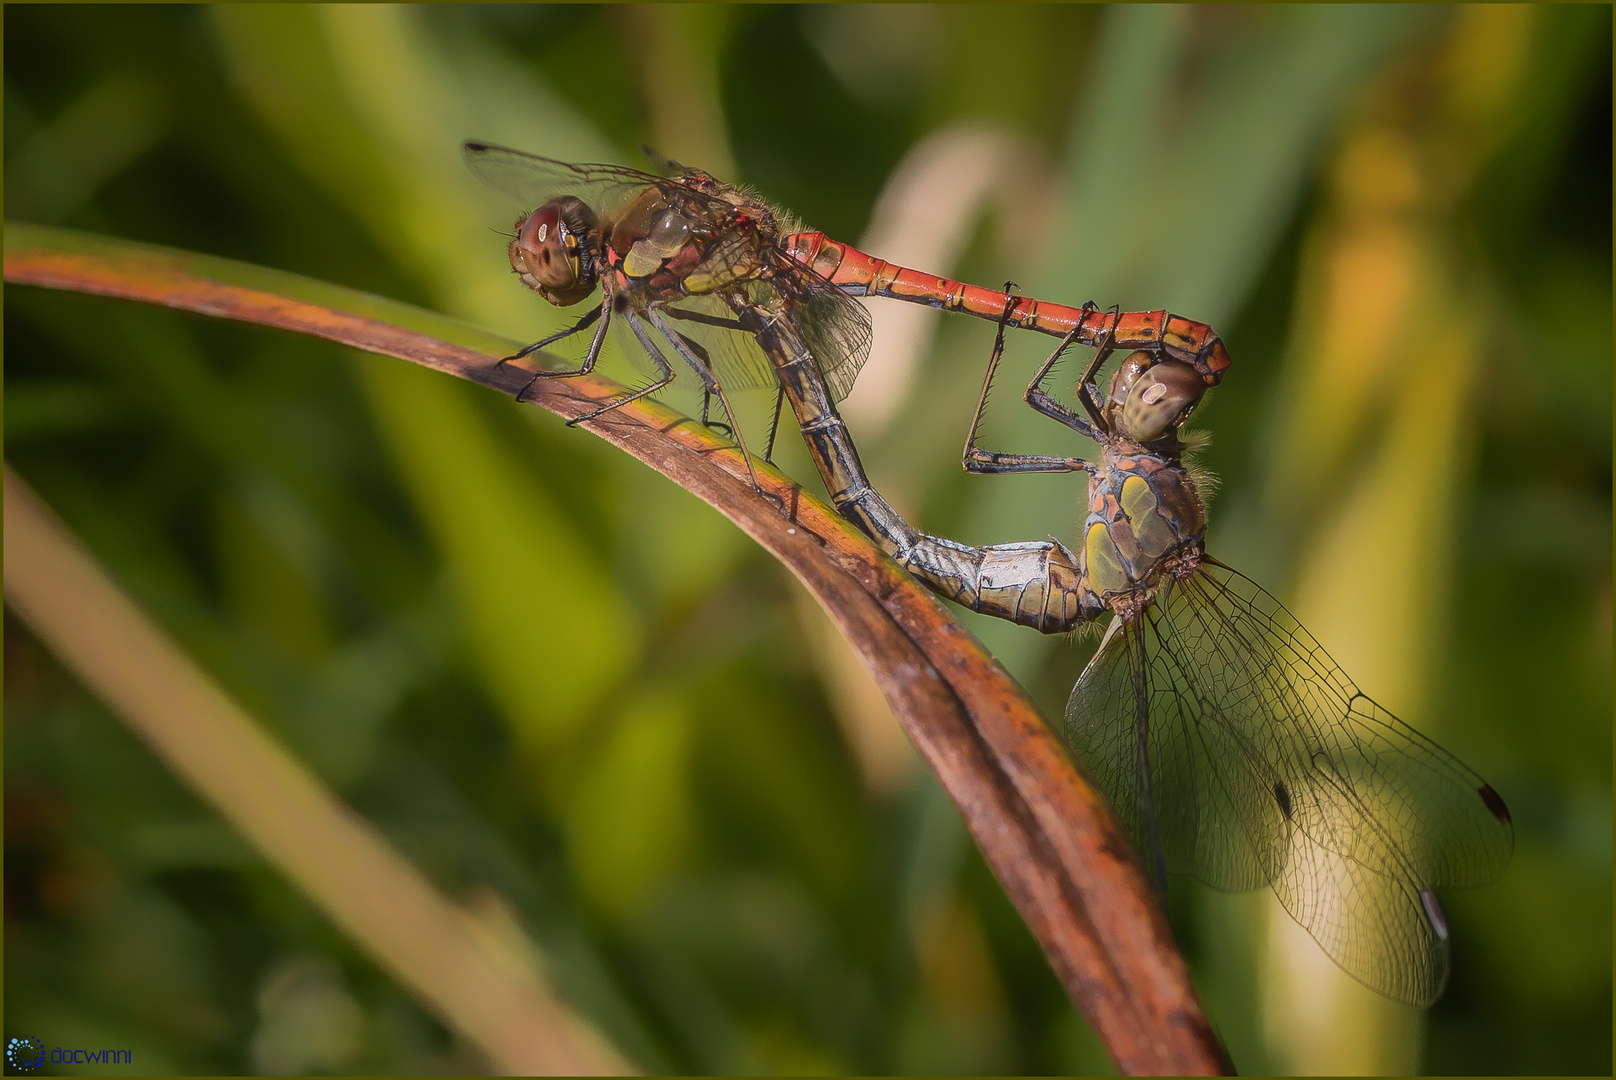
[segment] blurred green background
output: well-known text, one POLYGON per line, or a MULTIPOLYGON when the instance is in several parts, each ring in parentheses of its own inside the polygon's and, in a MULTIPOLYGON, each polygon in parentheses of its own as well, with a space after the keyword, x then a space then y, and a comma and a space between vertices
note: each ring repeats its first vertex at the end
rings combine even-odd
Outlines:
MULTIPOLYGON (((558 158, 640 164, 640 143, 753 187, 817 227, 893 260, 1067 302, 1169 309, 1217 327, 1236 363, 1195 419, 1214 435, 1210 550, 1283 596, 1362 688, 1476 767, 1510 803, 1519 832, 1515 863, 1499 885, 1447 897, 1456 957, 1448 995, 1423 1015, 1353 993, 1260 895, 1227 898, 1175 881, 1170 910, 1211 1014, 1243 1071, 1610 1072, 1611 1062, 1611 25, 1609 8, 1129 8, 905 7, 6 7, 5 215, 235 257, 423 304, 527 341, 575 316, 547 307, 510 278, 499 235, 522 209, 477 186, 457 158, 461 138, 482 137, 558 158)), ((562 991, 647 1070, 698 1072, 1093 1072, 1109 1065, 941 795, 824 619, 787 574, 713 511, 594 437, 454 379, 312 341, 104 300, 6 289, 5 455, 192 656, 453 897, 513 911, 562 991)), ((140 1072, 437 1072, 486 1068, 177 782, 8 612, 5 625, 6 1035, 134 1051, 140 1072)), ((846 409, 875 483, 925 528, 976 544, 1072 535, 1083 492, 1073 477, 967 478, 957 461, 992 333, 982 322, 901 314, 876 301, 877 353, 846 409)), ((1056 718, 1091 646, 967 617, 1056 718)), ((1073 453, 1068 437, 1000 392, 987 427, 993 448, 1073 453)), ((1050 342, 1016 340, 1003 385, 1029 373, 1050 342)), ((784 466, 818 490, 800 447, 783 431, 784 466)), ((772 395, 748 395, 746 423, 758 435, 772 395)))

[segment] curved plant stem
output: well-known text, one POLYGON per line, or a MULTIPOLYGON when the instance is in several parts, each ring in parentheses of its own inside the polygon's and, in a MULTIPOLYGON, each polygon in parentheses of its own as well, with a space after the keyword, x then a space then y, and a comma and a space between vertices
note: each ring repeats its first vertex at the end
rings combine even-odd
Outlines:
MULTIPOLYGON (((1025 692, 944 606, 831 510, 782 474, 754 461, 761 484, 778 506, 756 496, 737 452, 690 419, 644 398, 583 425, 713 505, 789 568, 821 602, 872 673, 907 734, 954 801, 989 865, 1040 942, 1052 967, 1124 1073, 1221 1074, 1231 1067, 1190 984, 1187 968, 1130 845, 1102 795, 1076 769, 1025 692)), ((289 275, 220 260, 42 228, 7 225, 5 281, 130 299, 304 333, 437 369, 511 395, 531 377, 513 364, 496 369, 492 357, 515 351, 512 343, 431 313, 289 275)), ((601 377, 539 380, 528 393, 534 405, 573 418, 622 393, 622 387, 601 377)))

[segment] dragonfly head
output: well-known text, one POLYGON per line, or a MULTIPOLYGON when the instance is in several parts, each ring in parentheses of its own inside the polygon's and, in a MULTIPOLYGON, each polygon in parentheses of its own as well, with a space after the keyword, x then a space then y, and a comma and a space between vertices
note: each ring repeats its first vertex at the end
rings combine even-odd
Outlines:
POLYGON ((1125 359, 1114 377, 1107 404, 1113 430, 1130 440, 1142 444, 1153 442, 1174 434, 1199 403, 1207 388, 1205 380, 1190 364, 1175 360, 1154 361, 1149 353, 1135 352, 1125 359))
POLYGON ((513 269, 522 277, 523 283, 557 306, 569 306, 585 299, 593 292, 596 283, 592 263, 583 257, 582 240, 596 227, 596 215, 582 200, 572 196, 563 196, 546 203, 517 222, 517 235, 508 246, 508 256, 513 269))

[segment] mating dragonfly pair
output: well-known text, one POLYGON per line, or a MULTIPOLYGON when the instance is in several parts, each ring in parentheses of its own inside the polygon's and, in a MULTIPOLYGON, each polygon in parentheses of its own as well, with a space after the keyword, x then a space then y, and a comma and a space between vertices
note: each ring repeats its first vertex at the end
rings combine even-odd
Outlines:
POLYGON ((1099 647, 1074 687, 1066 712, 1068 743, 1108 795, 1162 891, 1167 872, 1186 872, 1223 891, 1267 887, 1340 967, 1374 991, 1422 1007, 1438 998, 1450 972, 1449 930, 1433 888, 1482 885, 1501 875, 1513 851, 1512 821, 1500 796, 1465 765, 1364 695, 1275 598, 1204 551, 1205 506, 1180 428, 1231 361, 1211 328, 1164 312, 1126 313, 1042 302, 903 269, 799 226, 754 196, 671 161, 667 177, 609 165, 572 165, 474 141, 463 152, 472 171, 525 206, 507 255, 524 284, 560 307, 602 297, 578 323, 509 357, 514 360, 595 326, 586 355, 575 370, 538 370, 529 382, 590 372, 614 318, 625 322, 654 369, 654 381, 570 422, 577 423, 663 388, 676 377, 665 348, 702 381, 704 423, 714 397, 756 483, 727 393, 744 387, 777 389, 771 450, 782 404, 789 403, 835 507, 931 589, 965 607, 1056 634, 1112 616, 1099 647), (1076 551, 1055 540, 974 547, 917 532, 872 487, 834 404, 849 391, 871 345, 869 318, 852 295, 881 296, 993 319, 999 326, 962 463, 973 473, 1082 472, 1088 475, 1087 518, 1076 551), (1062 339, 1026 389, 1027 404, 1096 443, 1098 460, 1000 453, 977 448, 978 429, 1009 328, 1030 328, 1062 339), (1052 398, 1043 385, 1074 342, 1095 350, 1078 382, 1079 412, 1052 398), (1099 372, 1122 354, 1102 392, 1099 372))

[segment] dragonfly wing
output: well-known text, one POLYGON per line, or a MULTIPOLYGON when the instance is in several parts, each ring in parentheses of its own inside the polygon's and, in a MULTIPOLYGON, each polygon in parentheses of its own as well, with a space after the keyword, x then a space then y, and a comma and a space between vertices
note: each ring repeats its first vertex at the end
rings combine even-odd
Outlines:
POLYGON ((1140 780, 1128 774, 1124 745, 1133 725, 1118 702, 1130 642, 1143 651, 1149 687, 1149 765, 1166 864, 1224 890, 1270 885, 1286 909, 1343 969, 1374 989, 1401 1001, 1426 1005, 1441 992, 1448 970, 1447 927, 1430 886, 1477 885, 1496 878, 1509 862, 1514 836, 1503 802, 1472 770, 1362 694, 1279 602, 1243 576, 1210 561, 1145 612, 1142 636, 1117 635, 1076 686, 1067 713, 1075 750, 1097 755, 1096 779, 1120 802, 1138 798, 1140 780))
POLYGON ((814 270, 782 255, 776 262, 771 282, 790 305, 793 317, 831 392, 833 400, 839 401, 850 393, 859 372, 869 356, 873 336, 870 318, 864 306, 814 270))
POLYGON ((470 170, 492 187, 511 196, 529 210, 563 194, 577 196, 603 217, 614 218, 651 187, 660 191, 669 205, 688 215, 723 221, 738 205, 758 211, 769 208, 738 189, 725 185, 698 171, 681 168, 680 176, 661 176, 622 166, 600 163, 568 163, 478 141, 466 141, 461 153, 470 170))
POLYGON ((668 205, 682 208, 682 212, 721 220, 734 209, 734 203, 719 196, 731 189, 693 171, 677 177, 664 177, 617 165, 594 163, 567 163, 477 141, 468 141, 462 145, 462 156, 471 171, 494 188, 511 196, 529 210, 562 195, 577 196, 604 218, 615 218, 650 187, 661 191, 668 205))
POLYGON ((487 143, 468 141, 462 145, 462 156, 470 170, 490 186, 511 196, 529 210, 562 195, 575 195, 600 213, 608 213, 625 203, 646 187, 670 183, 664 178, 619 166, 603 164, 570 164, 487 143))
MULTIPOLYGON (((793 262, 775 263, 773 269, 746 236, 739 234, 714 241, 688 282, 710 282, 723 289, 741 288, 749 302, 770 307, 786 306, 827 383, 833 400, 842 400, 850 390, 870 350, 872 334, 868 314, 861 305, 814 272, 793 262)), ((717 362, 728 365, 735 387, 774 386, 776 379, 772 365, 753 339, 733 340, 740 335, 727 335, 731 340, 719 343, 728 358, 717 362)), ((676 302, 674 306, 689 309, 696 301, 707 301, 713 310, 730 311, 725 303, 699 294, 676 302)))
MULTIPOLYGON (((1269 885, 1283 860, 1277 852, 1254 849, 1252 831, 1233 827, 1246 816, 1230 805, 1231 791, 1214 779, 1218 772, 1241 764, 1229 761, 1224 744, 1197 745, 1192 739, 1199 728, 1195 696, 1183 694, 1175 669, 1161 667, 1155 631, 1142 623, 1131 627, 1119 620, 1076 684, 1066 710, 1068 741, 1112 803, 1147 865, 1163 863, 1171 873, 1190 873, 1211 886, 1227 891, 1242 891, 1269 885)), ((1269 837, 1280 831, 1274 821, 1258 832, 1269 837)), ((1261 804, 1250 809, 1261 815, 1266 807, 1261 804)))
MULTIPOLYGON (((869 319, 861 305, 839 293, 811 291, 787 305, 835 400, 841 400, 849 392, 870 348, 869 319)), ((691 336, 702 342, 712 355, 714 367, 727 387, 738 389, 774 387, 778 380, 772 363, 753 337, 738 330, 720 330, 698 325, 691 327, 691 336)), ((725 303, 712 294, 682 298, 663 309, 665 313, 699 312, 733 321, 734 315, 725 303)), ((740 282, 749 301, 772 307, 782 303, 777 279, 740 282)), ((681 331, 691 324, 679 323, 681 331)))
POLYGON ((1222 627, 1217 644, 1226 664, 1258 677, 1242 698, 1226 691, 1231 716, 1244 712, 1250 729, 1287 718, 1297 731, 1283 747, 1294 752, 1294 775, 1311 777, 1314 789, 1338 791, 1379 824, 1377 829, 1353 829, 1331 843, 1341 854, 1366 862, 1387 843, 1400 850, 1428 886, 1475 887, 1496 880, 1506 869, 1513 852, 1513 827, 1506 807, 1489 785, 1454 756, 1363 694, 1280 602, 1245 576, 1212 561, 1181 590, 1186 626, 1222 627), (1366 836, 1380 837, 1370 850, 1356 846, 1366 836))
POLYGON ((797 321, 805 340, 829 386, 833 400, 840 401, 850 393, 858 374, 870 354, 872 331, 869 315, 862 304, 827 283, 825 288, 814 290, 795 306, 797 321))
POLYGON ((773 307, 784 304, 826 383, 834 402, 846 397, 870 351, 871 331, 868 314, 862 306, 810 271, 799 274, 793 264, 765 279, 754 279, 745 283, 748 300, 773 307))
POLYGON ((698 356, 704 352, 712 369, 727 390, 773 388, 778 384, 773 365, 753 336, 735 328, 735 314, 723 300, 712 294, 685 297, 661 307, 660 311, 673 329, 699 346, 698 356))

